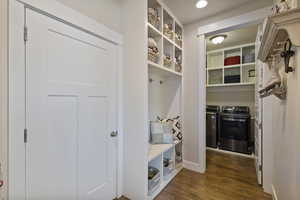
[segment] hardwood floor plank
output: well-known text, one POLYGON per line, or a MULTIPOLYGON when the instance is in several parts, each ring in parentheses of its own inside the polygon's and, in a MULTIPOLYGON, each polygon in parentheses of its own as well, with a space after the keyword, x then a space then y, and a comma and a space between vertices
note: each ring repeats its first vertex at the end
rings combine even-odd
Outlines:
MULTIPOLYGON (((228 154, 207 150, 207 170, 205 174, 201 174, 184 169, 170 183, 159 195, 155 200, 272 200, 271 195, 264 193, 262 188, 258 185, 254 165, 254 159, 228 154)), ((123 200, 128 200, 125 197, 123 200)))
POLYGON ((205 174, 200 174, 184 169, 162 192, 155 200, 231 200, 272 200, 271 196, 263 192, 262 188, 257 183, 256 174, 254 166, 254 160, 250 158, 247 158, 234 155, 225 154, 207 150, 207 170, 205 174))

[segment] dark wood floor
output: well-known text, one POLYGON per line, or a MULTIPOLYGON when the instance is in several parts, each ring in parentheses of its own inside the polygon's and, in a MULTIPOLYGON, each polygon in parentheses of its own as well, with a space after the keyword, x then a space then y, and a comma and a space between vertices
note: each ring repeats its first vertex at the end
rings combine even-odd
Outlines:
POLYGON ((211 151, 207 151, 207 170, 205 174, 196 173, 185 169, 177 175, 173 181, 167 186, 155 200, 272 200, 271 196, 263 192, 262 188, 257 183, 253 159, 211 151))

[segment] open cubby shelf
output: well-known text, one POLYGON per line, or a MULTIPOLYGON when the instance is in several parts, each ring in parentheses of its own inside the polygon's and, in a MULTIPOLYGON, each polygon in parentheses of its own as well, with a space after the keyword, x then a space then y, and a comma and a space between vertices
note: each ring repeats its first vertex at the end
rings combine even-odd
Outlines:
POLYGON ((256 63, 255 58, 255 43, 250 43, 252 44, 247 44, 213 51, 207 52, 207 87, 235 86, 251 85, 255 85, 255 67, 256 63))
POLYGON ((176 75, 176 77, 181 77, 177 75, 182 74, 183 67, 182 69, 183 48, 182 50, 183 44, 182 40, 183 36, 183 28, 182 26, 161 2, 157 0, 148 0, 148 7, 155 9, 157 14, 160 18, 159 22, 148 17, 148 21, 147 25, 148 29, 148 37, 152 37, 156 41, 159 52, 159 57, 155 60, 149 60, 150 64, 148 66, 154 67, 153 62, 158 69, 160 69, 166 72, 170 72, 175 71, 170 75, 176 75), (171 57, 171 64, 167 65, 165 64, 164 59, 166 55, 171 57), (175 58, 176 56, 181 58, 181 65, 175 65, 175 58), (170 31, 166 31, 166 26, 168 26, 170 31), (157 65, 161 66, 158 68, 157 65), (178 70, 181 68, 181 71, 178 70))
POLYGON ((163 165, 163 159, 165 158, 169 158, 175 161, 175 149, 177 145, 180 145, 180 143, 175 143, 177 144, 158 144, 150 145, 150 149, 148 157, 149 166, 157 168, 160 170, 160 175, 161 177, 159 185, 153 190, 148 191, 148 199, 154 199, 166 186, 178 173, 182 170, 183 166, 182 162, 178 163, 173 162, 172 166, 172 170, 170 171, 166 169, 163 165))

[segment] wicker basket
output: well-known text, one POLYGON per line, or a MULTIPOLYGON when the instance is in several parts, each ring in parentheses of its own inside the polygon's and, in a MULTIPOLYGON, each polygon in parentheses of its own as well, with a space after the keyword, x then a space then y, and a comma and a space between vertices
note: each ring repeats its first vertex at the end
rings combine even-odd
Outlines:
POLYGON ((149 23, 155 27, 155 28, 160 29, 160 18, 150 13, 148 15, 148 19, 149 23))
POLYGON ((164 66, 168 68, 171 68, 173 61, 169 59, 168 60, 165 56, 164 58, 164 66))
POLYGON ((174 33, 171 29, 170 30, 166 24, 164 27, 164 35, 170 39, 173 40, 174 33))
POLYGON ((182 65, 178 63, 175 63, 175 71, 179 73, 183 72, 182 71, 182 65))
POLYGON ((148 60, 152 62, 157 63, 159 58, 159 53, 154 53, 150 51, 148 51, 148 60))

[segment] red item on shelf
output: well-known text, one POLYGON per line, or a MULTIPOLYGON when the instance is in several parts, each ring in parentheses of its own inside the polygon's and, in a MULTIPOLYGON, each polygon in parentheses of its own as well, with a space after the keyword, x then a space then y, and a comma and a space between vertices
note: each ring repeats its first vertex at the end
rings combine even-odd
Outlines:
POLYGON ((240 64, 240 56, 231 56, 233 57, 229 57, 224 60, 224 65, 226 66, 231 65, 235 65, 240 64))

